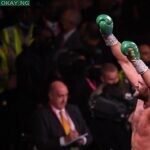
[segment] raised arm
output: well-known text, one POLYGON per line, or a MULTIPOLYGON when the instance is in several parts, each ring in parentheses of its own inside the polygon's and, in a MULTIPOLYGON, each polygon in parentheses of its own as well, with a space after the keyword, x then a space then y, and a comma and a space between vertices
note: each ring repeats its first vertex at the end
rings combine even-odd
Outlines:
POLYGON ((146 65, 140 58, 140 54, 137 46, 134 42, 128 41, 124 41, 121 45, 121 50, 124 55, 128 57, 128 58, 134 66, 136 70, 142 77, 145 82, 149 88, 150 90, 150 71, 148 67, 146 65))
POLYGON ((141 77, 137 72, 132 64, 128 59, 127 57, 122 54, 121 49, 121 45, 119 41, 117 39, 113 34, 113 22, 110 16, 103 14, 101 15, 100 15, 96 18, 96 22, 99 28, 103 38, 107 46, 109 46, 113 54, 116 58, 130 82, 136 87, 140 79, 142 83, 142 79, 141 77))

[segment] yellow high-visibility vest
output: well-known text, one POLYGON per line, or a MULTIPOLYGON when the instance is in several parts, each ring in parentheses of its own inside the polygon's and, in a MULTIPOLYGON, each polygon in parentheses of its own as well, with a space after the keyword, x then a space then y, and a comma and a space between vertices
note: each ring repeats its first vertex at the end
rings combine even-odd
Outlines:
MULTIPOLYGON (((5 50, 7 56, 10 50, 12 50, 16 57, 21 53, 23 49, 22 46, 24 41, 21 40, 25 40, 21 38, 23 37, 21 30, 22 29, 18 29, 20 28, 16 25, 17 26, 7 27, 9 28, 4 28, 2 31, 2 45, 6 51, 5 50)), ((26 43, 28 47, 32 42, 33 40, 33 31, 34 25, 32 24, 29 30, 26 38, 28 40, 26 40, 27 42, 26 43)))
POLYGON ((3 48, 0 48, 0 73, 1 71, 0 80, 0 93, 2 93, 5 89, 7 86, 8 77, 9 71, 8 67, 7 56, 6 57, 5 52, 3 48))

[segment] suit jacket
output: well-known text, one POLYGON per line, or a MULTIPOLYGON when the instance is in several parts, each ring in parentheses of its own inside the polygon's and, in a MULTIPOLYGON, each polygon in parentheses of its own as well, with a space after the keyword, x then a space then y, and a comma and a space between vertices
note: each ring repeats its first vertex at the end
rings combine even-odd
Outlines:
POLYGON ((59 49, 76 50, 82 48, 82 44, 79 32, 76 30, 75 32, 71 34, 69 38, 64 42, 66 43, 63 43, 63 33, 61 33, 57 36, 55 41, 56 49, 58 49, 59 51, 59 49))
MULTIPOLYGON (((41 109, 36 111, 34 115, 34 121, 33 128, 34 134, 33 132, 34 137, 34 141, 36 146, 37 146, 38 150, 68 150, 74 145, 72 145, 65 147, 60 145, 60 140, 59 142, 60 137, 65 136, 65 134, 64 130, 57 117, 51 109, 51 108, 47 106, 47 107, 41 109)), ((68 105, 66 108, 67 111, 75 125, 77 131, 81 134, 88 133, 86 145, 78 147, 80 148, 78 149, 86 148, 92 141, 92 137, 88 128, 86 125, 84 120, 79 110, 76 106, 72 105, 68 105)))

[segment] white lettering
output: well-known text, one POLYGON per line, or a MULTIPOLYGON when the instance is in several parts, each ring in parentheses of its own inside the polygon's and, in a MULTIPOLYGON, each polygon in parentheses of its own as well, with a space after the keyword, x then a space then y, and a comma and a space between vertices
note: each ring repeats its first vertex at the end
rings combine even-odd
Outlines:
POLYGON ((5 5, 9 6, 9 1, 7 1, 6 0, 5 5))
POLYGON ((5 1, 1 1, 1 5, 4 6, 5 5, 5 1))
POLYGON ((29 6, 29 1, 20 1, 20 5, 23 6, 29 6))
POLYGON ((14 0, 4 0, 0 2, 0 5, 3 6, 19 6, 17 5, 22 6, 30 6, 30 1, 28 0, 20 0, 22 1, 14 0), (20 2, 20 3, 19 4, 19 2, 20 2))
POLYGON ((14 1, 15 6, 17 6, 18 1, 14 1))
POLYGON ((17 6, 18 2, 19 1, 1 1, 1 5, 4 6, 17 6))
POLYGON ((22 0, 21 1, 15 0, 9 0, 11 1, 7 0, 4 0, 0 2, 0 5, 3 6, 30 6, 30 1, 28 0, 24 0, 26 1, 22 0))

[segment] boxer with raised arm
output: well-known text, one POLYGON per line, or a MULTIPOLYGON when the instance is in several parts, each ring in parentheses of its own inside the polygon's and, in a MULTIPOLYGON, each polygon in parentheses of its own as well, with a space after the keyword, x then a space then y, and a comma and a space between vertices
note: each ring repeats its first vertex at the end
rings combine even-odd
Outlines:
POLYGON ((105 15, 99 15, 96 20, 96 22, 98 26, 100 29, 100 31, 104 40, 106 44, 106 45, 110 47, 113 54, 116 58, 118 61, 118 62, 129 79, 133 85, 134 86, 136 87, 138 85, 138 81, 143 79, 139 76, 137 72, 131 63, 127 58, 127 57, 123 55, 120 49, 121 44, 113 34, 112 31, 113 33, 113 22, 111 18, 107 15, 103 14, 105 15))
POLYGON ((149 143, 150 137, 150 93, 148 88, 147 85, 149 86, 148 77, 147 77, 149 73, 148 69, 145 67, 143 68, 146 68, 142 70, 142 77, 139 71, 142 68, 138 69, 134 67, 135 65, 131 63, 128 59, 124 54, 128 54, 129 57, 132 57, 134 52, 134 58, 139 58, 139 53, 136 51, 137 49, 136 45, 129 41, 124 42, 121 44, 113 34, 113 23, 112 19, 108 15, 102 14, 97 17, 96 22, 99 28, 103 38, 107 46, 109 46, 114 56, 115 56, 126 75, 135 88, 138 92, 137 96, 142 99, 138 99, 135 111, 132 114, 129 119, 131 123, 132 127, 132 140, 131 138, 132 146, 132 150, 150 150, 150 141, 149 143), (132 53, 127 53, 128 48, 133 48, 132 53), (130 45, 129 47, 126 45, 130 45), (121 48, 122 49, 122 53, 121 50, 121 48), (139 96, 143 95, 142 96, 142 97, 139 96))
POLYGON ((121 50, 124 55, 128 57, 128 58, 132 63, 134 66, 136 70, 142 77, 149 88, 150 90, 150 71, 148 67, 140 58, 140 54, 137 46, 134 42, 128 41, 124 41, 121 45, 121 50))

